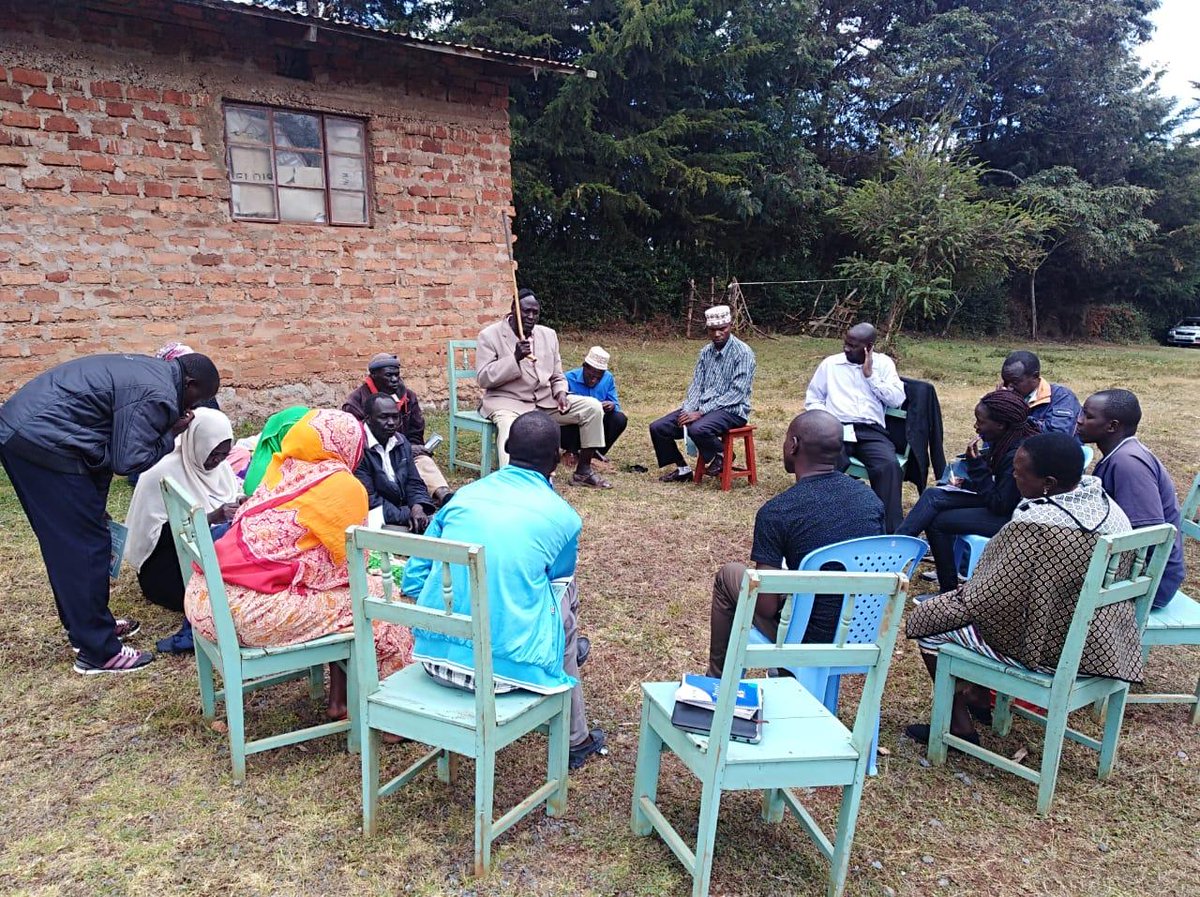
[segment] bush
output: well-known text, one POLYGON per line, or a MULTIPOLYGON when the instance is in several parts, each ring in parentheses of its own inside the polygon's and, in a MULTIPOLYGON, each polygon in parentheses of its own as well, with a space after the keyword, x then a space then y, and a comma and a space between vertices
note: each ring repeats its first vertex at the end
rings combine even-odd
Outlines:
POLYGON ((1149 337, 1149 328, 1145 317, 1137 307, 1127 303, 1092 305, 1087 310, 1085 321, 1086 332, 1089 338, 1113 342, 1141 341, 1149 337))

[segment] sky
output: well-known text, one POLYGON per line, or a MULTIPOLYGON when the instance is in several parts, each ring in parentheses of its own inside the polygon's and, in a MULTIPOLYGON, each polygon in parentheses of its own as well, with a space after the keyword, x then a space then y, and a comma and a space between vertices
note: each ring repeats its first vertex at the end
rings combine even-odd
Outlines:
POLYGON ((1186 102, 1199 98, 1200 90, 1192 87, 1190 81, 1200 81, 1200 54, 1197 47, 1197 40, 1200 35, 1200 0, 1163 0, 1159 10, 1152 15, 1152 20, 1157 27, 1152 40, 1140 48, 1141 59, 1149 66, 1166 69, 1166 73, 1159 85, 1163 93, 1186 102))

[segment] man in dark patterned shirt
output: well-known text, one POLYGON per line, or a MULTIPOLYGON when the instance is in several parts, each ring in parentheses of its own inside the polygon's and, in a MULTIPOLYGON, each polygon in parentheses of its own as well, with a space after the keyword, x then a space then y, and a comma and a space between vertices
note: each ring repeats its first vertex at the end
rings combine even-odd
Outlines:
POLYGON ((664 482, 678 482, 692 480, 692 471, 680 451, 676 442, 687 434, 695 444, 700 456, 699 463, 706 464, 708 475, 718 475, 722 468, 722 436, 730 430, 745 425, 750 411, 750 398, 756 365, 755 352, 731 333, 732 317, 729 306, 721 305, 706 310, 705 316, 710 343, 701 350, 683 405, 652 423, 649 429, 659 468, 674 464, 673 469, 658 478, 664 482))
MULTIPOLYGON (((783 448, 784 468, 796 477, 795 485, 764 503, 756 515, 750 561, 759 569, 796 569, 809 552, 846 539, 879 535, 884 533, 884 504, 867 485, 839 471, 842 448, 842 424, 827 411, 813 410, 797 416, 790 424, 783 448)), ((708 676, 721 677, 742 579, 748 565, 734 562, 724 564, 716 574, 712 595, 708 676)), ((805 642, 830 642, 835 635, 842 604, 841 596, 817 596, 804 637, 805 642)), ((786 595, 759 593, 753 626, 773 640, 776 636, 786 595)))

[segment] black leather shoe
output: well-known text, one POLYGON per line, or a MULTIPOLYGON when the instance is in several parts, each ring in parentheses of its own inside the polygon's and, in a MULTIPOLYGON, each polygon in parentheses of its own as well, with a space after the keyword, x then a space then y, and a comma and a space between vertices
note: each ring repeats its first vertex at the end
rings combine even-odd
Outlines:
POLYGON ((581 636, 577 638, 577 666, 581 668, 589 657, 591 648, 590 639, 581 636))

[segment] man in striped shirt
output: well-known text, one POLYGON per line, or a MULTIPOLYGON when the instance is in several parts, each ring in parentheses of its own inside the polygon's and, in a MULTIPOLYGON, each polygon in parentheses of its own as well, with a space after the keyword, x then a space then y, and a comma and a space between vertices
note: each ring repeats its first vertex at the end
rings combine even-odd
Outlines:
POLYGON ((688 434, 700 454, 699 463, 705 464, 709 475, 718 475, 722 468, 722 436, 730 430, 745 425, 750 411, 750 398, 756 363, 754 351, 732 334, 732 316, 729 306, 719 304, 705 312, 707 329, 711 342, 701 350, 683 405, 652 423, 650 433, 659 467, 674 466, 659 478, 663 482, 687 481, 692 478, 692 471, 680 451, 676 441, 688 434))

